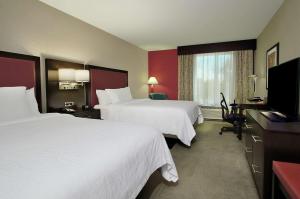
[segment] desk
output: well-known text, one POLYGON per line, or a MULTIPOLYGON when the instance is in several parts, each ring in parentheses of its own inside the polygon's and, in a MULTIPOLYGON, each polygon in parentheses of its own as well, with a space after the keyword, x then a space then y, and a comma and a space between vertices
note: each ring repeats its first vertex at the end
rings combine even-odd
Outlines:
POLYGON ((261 103, 248 103, 244 104, 238 104, 237 107, 239 111, 240 116, 241 115, 244 115, 244 110, 247 109, 262 110, 268 110, 268 108, 267 104, 261 103))
POLYGON ((266 104, 260 103, 256 103, 238 104, 234 103, 229 105, 232 107, 232 111, 235 116, 237 116, 238 120, 235 121, 237 121, 239 125, 238 130, 238 137, 241 141, 242 137, 242 129, 246 120, 246 118, 244 112, 245 109, 265 110, 269 109, 268 108, 266 104))
POLYGON ((247 103, 245 104, 238 104, 238 108, 241 109, 251 109, 260 110, 264 110, 268 109, 268 108, 267 104, 261 103, 247 103))
POLYGON ((240 116, 244 115, 244 110, 246 109, 263 110, 268 110, 268 108, 267 104, 265 104, 260 102, 258 103, 248 103, 234 104, 230 104, 230 105, 233 109, 231 110, 233 110, 235 114, 239 114, 240 116))

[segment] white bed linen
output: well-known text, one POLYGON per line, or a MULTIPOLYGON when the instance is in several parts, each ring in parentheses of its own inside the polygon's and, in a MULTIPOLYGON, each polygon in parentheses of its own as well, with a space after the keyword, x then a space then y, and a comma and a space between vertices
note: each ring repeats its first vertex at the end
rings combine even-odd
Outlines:
POLYGON ((123 102, 102 106, 96 106, 95 108, 101 109, 101 118, 105 120, 121 121, 126 122, 130 122, 147 125, 154 127, 162 133, 165 134, 175 135, 179 139, 185 144, 189 146, 191 145, 191 142, 195 135, 195 131, 193 125, 197 120, 198 124, 203 122, 203 117, 199 105, 195 102, 188 101, 168 100, 161 100, 139 99, 136 99, 125 102, 123 102))
POLYGON ((162 176, 169 181, 178 181, 177 172, 168 148, 162 134, 151 128, 119 122, 94 120, 81 118, 60 114, 47 114, 43 116, 16 121, 0 123, 0 199, 103 199, 126 199, 135 198, 146 182, 149 177, 156 169, 161 167, 162 176))
POLYGON ((25 95, 26 88, 24 87, 0 87, 0 122, 3 121, 7 121, 19 119, 29 117, 33 115, 32 111, 31 111, 28 103, 26 97, 26 93, 25 95))

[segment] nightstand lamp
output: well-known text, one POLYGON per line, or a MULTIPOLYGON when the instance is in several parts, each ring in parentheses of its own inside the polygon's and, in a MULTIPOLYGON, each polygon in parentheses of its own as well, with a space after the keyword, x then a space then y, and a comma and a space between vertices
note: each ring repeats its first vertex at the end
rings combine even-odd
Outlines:
POLYGON ((153 91, 154 85, 157 85, 158 83, 157 79, 155 77, 151 76, 148 81, 148 84, 151 85, 150 88, 150 93, 154 92, 153 91))

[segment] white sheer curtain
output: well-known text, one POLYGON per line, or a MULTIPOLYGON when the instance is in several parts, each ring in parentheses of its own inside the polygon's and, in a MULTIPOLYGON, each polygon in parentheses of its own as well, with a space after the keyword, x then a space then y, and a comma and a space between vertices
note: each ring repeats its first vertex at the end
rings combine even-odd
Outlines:
POLYGON ((235 87, 236 77, 236 64, 234 56, 234 52, 223 52, 221 53, 216 53, 198 54, 194 56, 193 73, 193 95, 194 101, 198 101, 200 105, 205 106, 216 107, 220 107, 220 103, 221 99, 220 92, 223 92, 228 104, 231 103, 235 99, 236 93, 235 87))

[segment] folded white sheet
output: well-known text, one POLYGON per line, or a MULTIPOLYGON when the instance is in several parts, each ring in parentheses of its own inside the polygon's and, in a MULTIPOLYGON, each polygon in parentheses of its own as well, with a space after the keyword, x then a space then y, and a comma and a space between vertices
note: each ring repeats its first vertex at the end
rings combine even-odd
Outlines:
POLYGON ((175 166, 163 136, 152 128, 124 123, 77 118, 68 115, 46 114, 39 117, 30 118, 12 122, 8 122, 0 124, 0 199, 7 199, 97 199, 101 198, 120 199, 131 199, 135 198, 146 182, 149 177, 157 168, 161 168, 162 175, 166 180, 175 182, 178 178, 175 166))
POLYGON ((164 134, 168 134, 177 136, 184 144, 190 146, 191 142, 195 135, 195 131, 193 125, 197 120, 198 124, 203 122, 203 117, 199 105, 195 102, 188 101, 166 100, 135 99, 135 100, 102 106, 95 106, 94 108, 101 109, 101 118, 105 120, 121 121, 126 122, 131 122, 137 124, 142 124, 154 127, 162 133, 164 134))

